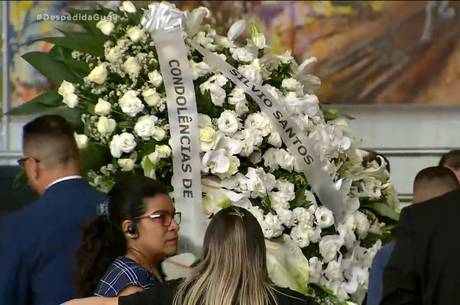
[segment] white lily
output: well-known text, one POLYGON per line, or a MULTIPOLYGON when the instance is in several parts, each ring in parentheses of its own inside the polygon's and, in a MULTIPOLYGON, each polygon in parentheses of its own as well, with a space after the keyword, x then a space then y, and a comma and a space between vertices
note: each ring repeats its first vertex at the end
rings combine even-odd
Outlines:
POLYGON ((233 41, 242 34, 245 30, 247 26, 247 24, 246 20, 242 19, 241 19, 232 24, 227 33, 227 38, 231 41, 233 41))
POLYGON ((219 173, 224 173, 228 171, 230 166, 230 161, 228 157, 226 156, 225 151, 224 149, 220 149, 213 151, 209 151, 205 153, 202 160, 202 164, 203 168, 206 172, 209 171, 214 174, 219 173))

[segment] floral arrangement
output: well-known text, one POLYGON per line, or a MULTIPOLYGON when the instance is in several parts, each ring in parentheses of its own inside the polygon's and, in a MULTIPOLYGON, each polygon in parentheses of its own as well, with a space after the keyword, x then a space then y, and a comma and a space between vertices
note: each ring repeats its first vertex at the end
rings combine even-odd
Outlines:
MULTIPOLYGON (((382 244, 381 239, 387 238, 398 215, 394 211, 396 199, 384 158, 379 157, 368 159, 368 152, 359 149, 359 143, 351 136, 346 119, 332 110, 322 109, 314 92, 320 85, 320 79, 305 72, 316 59, 310 58, 299 66, 289 53, 278 55, 271 54, 263 33, 252 25, 250 38, 242 43, 237 39, 246 28, 245 21, 238 21, 229 30, 226 36, 220 35, 210 25, 201 23, 211 12, 202 7, 186 13, 187 24, 197 30, 186 36, 220 57, 253 82, 262 85, 277 101, 308 137, 315 140, 317 150, 346 205, 346 218, 337 223, 332 212, 315 197, 309 182, 300 170, 269 119, 249 96, 204 60, 201 54, 190 48, 188 57, 193 75, 199 118, 199 134, 204 211, 209 215, 228 205, 238 205, 249 209, 259 221, 267 241, 267 247, 273 254, 268 260, 270 275, 275 282, 315 296, 321 304, 338 304, 345 301, 362 302, 367 288, 368 273, 373 257, 382 244), (276 251, 284 252, 282 260, 276 251)), ((66 33, 61 37, 48 37, 42 39, 55 44, 49 53, 36 52, 25 54, 24 58, 47 77, 56 88, 13 110, 11 114, 25 114, 57 110, 75 123, 79 132, 75 137, 83 154, 84 167, 91 185, 108 192, 118 172, 139 173, 170 183, 172 173, 172 164, 168 116, 165 89, 154 42, 140 24, 143 12, 129 1, 124 1, 118 11, 100 7, 90 11, 105 17, 98 21, 78 21, 83 31, 66 33)), ((83 13, 76 10, 70 14, 83 13)))

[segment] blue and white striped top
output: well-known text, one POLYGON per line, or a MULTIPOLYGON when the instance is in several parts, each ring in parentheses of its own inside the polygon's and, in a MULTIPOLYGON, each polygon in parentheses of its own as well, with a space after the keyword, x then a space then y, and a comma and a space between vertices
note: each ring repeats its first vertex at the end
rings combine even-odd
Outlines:
POLYGON ((137 286, 146 289, 152 287, 154 284, 160 282, 151 273, 134 261, 124 256, 118 256, 108 269, 104 276, 102 277, 94 294, 97 296, 110 297, 115 297, 124 289, 129 286, 137 286))

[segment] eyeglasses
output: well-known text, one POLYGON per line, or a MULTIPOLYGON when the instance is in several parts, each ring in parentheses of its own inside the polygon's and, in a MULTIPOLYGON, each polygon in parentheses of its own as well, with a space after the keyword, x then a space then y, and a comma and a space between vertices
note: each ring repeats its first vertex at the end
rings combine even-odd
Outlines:
POLYGON ((24 167, 26 161, 30 159, 37 161, 35 162, 40 162, 39 160, 33 157, 23 157, 25 158, 21 158, 17 160, 17 162, 20 167, 24 167))
POLYGON ((176 212, 172 214, 168 213, 160 213, 156 212, 149 215, 140 216, 135 218, 136 219, 150 218, 153 221, 157 221, 161 223, 162 225, 167 227, 170 226, 173 219, 175 223, 180 224, 181 222, 181 212, 176 212))

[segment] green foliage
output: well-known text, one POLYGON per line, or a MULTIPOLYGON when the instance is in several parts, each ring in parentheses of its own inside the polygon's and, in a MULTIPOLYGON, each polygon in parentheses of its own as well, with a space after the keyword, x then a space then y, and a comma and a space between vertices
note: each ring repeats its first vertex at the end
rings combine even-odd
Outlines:
POLYGON ((63 105, 62 102, 62 97, 55 91, 48 91, 38 96, 31 100, 16 107, 12 109, 7 113, 10 115, 29 115, 51 111, 52 109, 63 105))

